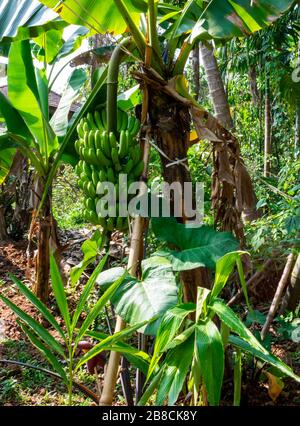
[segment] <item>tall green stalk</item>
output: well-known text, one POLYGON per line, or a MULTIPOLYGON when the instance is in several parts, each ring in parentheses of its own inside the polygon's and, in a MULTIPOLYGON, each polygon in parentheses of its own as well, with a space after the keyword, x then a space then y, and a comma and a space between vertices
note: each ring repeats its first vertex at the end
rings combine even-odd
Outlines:
POLYGON ((242 367, 242 357, 241 350, 237 348, 236 347, 236 351, 234 355, 234 398, 233 405, 236 406, 240 406, 241 394, 241 387, 242 367))
POLYGON ((108 132, 113 132, 116 136, 117 130, 117 106, 118 84, 119 69, 120 67, 121 61, 124 55, 124 47, 130 43, 130 38, 125 38, 121 43, 117 45, 113 52, 112 56, 109 63, 107 83, 107 118, 108 132))

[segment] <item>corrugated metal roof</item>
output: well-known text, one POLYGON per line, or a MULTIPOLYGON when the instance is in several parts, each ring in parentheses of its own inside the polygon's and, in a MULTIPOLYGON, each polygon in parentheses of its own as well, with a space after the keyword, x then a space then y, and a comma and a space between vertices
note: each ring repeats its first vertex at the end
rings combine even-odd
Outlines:
POLYGON ((44 29, 59 28, 63 28, 66 24, 59 18, 57 14, 36 0, 0 0, 0 40, 8 41, 14 39, 23 39, 38 36, 44 29))

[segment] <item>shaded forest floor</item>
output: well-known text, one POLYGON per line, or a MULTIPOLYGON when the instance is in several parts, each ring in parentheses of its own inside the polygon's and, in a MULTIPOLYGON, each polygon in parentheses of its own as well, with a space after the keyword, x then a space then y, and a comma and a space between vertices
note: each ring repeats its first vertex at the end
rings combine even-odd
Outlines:
MULTIPOLYGON (((67 405, 67 392, 65 386, 60 382, 37 370, 25 369, 18 366, 4 364, 0 362, 0 405, 67 405)), ((12 274, 27 284, 32 280, 33 270, 27 270, 26 247, 26 242, 22 241, 14 243, 0 241, 0 291, 7 297, 33 317, 40 318, 35 310, 13 286, 8 274, 12 274)), ((300 388, 298 384, 288 379, 284 379, 284 387, 277 399, 273 401, 269 394, 269 382, 267 377, 261 374, 260 368, 252 362, 245 360, 242 395, 242 405, 253 406, 282 405, 286 406, 300 405, 300 388)), ((49 365, 42 359, 40 355, 30 344, 17 324, 15 316, 10 309, 0 302, 0 360, 9 359, 43 367, 49 369, 49 365)), ((296 374, 300 375, 300 345, 286 338, 281 326, 275 321, 268 337, 272 352, 293 368, 296 374)), ((262 313, 267 312, 282 270, 276 267, 271 275, 257 286, 254 293, 250 295, 256 310, 262 313)), ((79 262, 82 256, 80 247, 87 235, 87 230, 72 232, 71 238, 72 242, 63 254, 64 263, 68 269, 79 262)), ((222 405, 232 405, 233 395, 233 386, 230 378, 224 381, 222 397, 222 405)), ((77 380, 96 392, 96 382, 94 377, 90 375, 84 370, 79 373, 77 380)), ((89 405, 94 404, 91 400, 77 391, 74 391, 74 405, 89 405)), ((69 302, 75 305, 82 286, 78 286, 75 292, 69 294, 69 302)), ((118 383, 115 404, 125 404, 120 385, 118 383)), ((51 297, 48 304, 58 321, 60 321, 59 313, 51 297)), ((248 324, 257 335, 262 324, 258 320, 248 324)), ((120 243, 117 239, 112 246, 113 257, 117 260, 120 243)), ((65 234, 62 239, 70 241, 70 234, 65 234)))

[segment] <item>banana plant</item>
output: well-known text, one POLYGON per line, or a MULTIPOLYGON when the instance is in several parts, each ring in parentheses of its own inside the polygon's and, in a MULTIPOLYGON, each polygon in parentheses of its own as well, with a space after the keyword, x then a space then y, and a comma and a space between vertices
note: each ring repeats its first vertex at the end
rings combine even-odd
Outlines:
POLYGON ((93 331, 93 323, 123 281, 124 277, 120 277, 91 307, 82 324, 80 318, 92 292, 98 275, 102 270, 107 260, 108 255, 104 256, 88 280, 82 292, 77 305, 73 313, 68 305, 67 297, 59 270, 53 255, 50 257, 51 275, 54 296, 64 323, 59 325, 50 310, 29 290, 27 286, 12 275, 9 275, 20 292, 43 317, 57 337, 51 333, 37 321, 0 293, 0 299, 16 314, 18 323, 32 344, 40 351, 43 356, 51 365, 53 369, 61 378, 67 387, 69 396, 69 405, 72 405, 72 394, 75 374, 81 366, 105 351, 113 350, 122 353, 131 363, 147 373, 150 360, 149 356, 145 353, 124 342, 125 338, 129 337, 137 330, 145 325, 147 321, 143 321, 125 329, 121 332, 112 336, 93 331), (82 357, 78 358, 77 350, 84 346, 86 336, 101 341, 95 345, 91 344, 91 348, 82 357))
MULTIPOLYGON (((158 0, 108 0, 104 2, 91 2, 87 0, 66 0, 58 3, 54 0, 42 0, 42 3, 51 8, 69 23, 86 26, 92 33, 110 33, 116 35, 130 35, 136 48, 134 55, 130 54, 133 61, 138 63, 139 67, 134 76, 144 89, 144 115, 149 121, 147 125, 147 134, 156 145, 161 155, 162 171, 164 179, 167 183, 179 182, 183 188, 185 182, 191 182, 191 175, 186 161, 188 149, 190 145, 190 130, 192 117, 200 141, 205 139, 211 141, 215 148, 214 157, 215 176, 213 205, 218 223, 222 223, 224 230, 234 230, 239 239, 243 241, 241 214, 240 206, 247 203, 246 189, 249 178, 242 160, 236 153, 240 151, 238 142, 233 134, 229 132, 210 114, 200 105, 196 105, 189 93, 183 74, 187 61, 195 43, 212 39, 219 41, 250 34, 268 25, 293 5, 293 0, 272 0, 257 3, 249 0, 188 0, 181 2, 182 6, 178 6, 158 0), (234 159, 234 175, 229 165, 230 159, 234 159), (177 165, 170 166, 170 160, 177 161, 177 165), (229 146, 234 146, 233 153, 230 152, 229 146)), ((190 284, 208 286, 207 275, 195 270, 186 275, 185 290, 187 301, 194 301, 194 290, 190 284)), ((104 386, 108 390, 106 400, 111 404, 114 385, 117 377, 117 369, 112 361, 104 386)))
MULTIPOLYGON (((148 386, 137 405, 145 405, 151 396, 156 395, 155 404, 160 406, 167 400, 169 405, 174 405, 186 383, 188 391, 192 394, 192 405, 206 405, 207 400, 209 405, 219 405, 220 401, 224 374, 224 356, 226 348, 230 345, 234 350, 234 405, 239 405, 241 390, 241 352, 247 353, 270 365, 284 375, 292 378, 300 384, 300 378, 284 363, 265 349, 234 312, 224 302, 219 296, 236 264, 240 273, 241 282, 244 282, 241 267, 241 251, 227 254, 217 261, 216 271, 214 284, 211 290, 198 287, 197 300, 195 304, 191 303, 180 304, 166 312, 162 319, 157 334, 152 358, 149 366, 147 378, 148 386), (216 324, 216 316, 221 324, 220 331, 216 324)), ((243 286, 245 293, 247 287, 243 286)))
POLYGON ((106 77, 106 69, 99 73, 99 78, 86 102, 69 122, 69 113, 71 105, 79 95, 81 90, 87 79, 87 75, 84 69, 80 68, 74 70, 69 77, 58 106, 51 119, 49 112, 48 97, 55 78, 51 72, 53 66, 62 58, 75 51, 80 45, 82 38, 86 36, 87 30, 81 26, 66 40, 62 39, 62 30, 52 30, 34 39, 34 43, 27 40, 11 42, 8 59, 8 97, 0 93, 0 114, 5 121, 7 132, 1 135, 0 142, 1 159, 0 164, 0 174, 2 183, 9 172, 16 150, 20 150, 29 161, 36 174, 35 196, 35 210, 33 218, 38 224, 38 247, 37 262, 34 293, 42 300, 46 301, 49 291, 49 245, 51 229, 51 186, 60 162, 65 161, 74 165, 78 161, 73 142, 76 138, 76 127, 82 116, 95 107, 98 102, 102 103, 105 99, 104 85, 106 77))

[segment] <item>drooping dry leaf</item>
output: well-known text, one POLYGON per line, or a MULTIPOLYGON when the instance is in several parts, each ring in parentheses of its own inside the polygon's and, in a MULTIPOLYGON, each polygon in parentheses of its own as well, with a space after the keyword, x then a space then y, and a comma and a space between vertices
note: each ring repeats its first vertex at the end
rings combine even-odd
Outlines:
POLYGON ((281 393, 284 387, 284 383, 283 382, 280 378, 275 376, 268 372, 266 372, 266 374, 268 378, 268 393, 273 402, 276 402, 277 399, 281 393))

